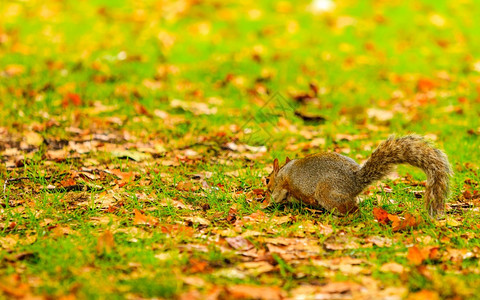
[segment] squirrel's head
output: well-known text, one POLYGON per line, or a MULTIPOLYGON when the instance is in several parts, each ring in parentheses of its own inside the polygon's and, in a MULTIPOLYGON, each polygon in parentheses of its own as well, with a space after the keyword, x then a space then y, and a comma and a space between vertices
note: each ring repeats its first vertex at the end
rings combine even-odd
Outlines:
MULTIPOLYGON (((279 165, 278 159, 275 159, 273 163, 273 170, 265 179, 265 183, 267 187, 267 199, 272 203, 279 203, 284 202, 287 198, 287 190, 281 187, 282 183, 283 184, 278 176, 278 174, 281 169, 279 165)), ((285 164, 291 161, 287 156, 285 164)))

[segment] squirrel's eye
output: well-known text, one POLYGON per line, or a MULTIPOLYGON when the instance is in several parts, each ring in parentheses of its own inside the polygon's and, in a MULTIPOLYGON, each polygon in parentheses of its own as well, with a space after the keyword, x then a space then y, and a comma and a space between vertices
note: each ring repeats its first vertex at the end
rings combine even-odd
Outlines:
POLYGON ((265 181, 267 185, 269 184, 270 180, 269 178, 266 178, 265 181))

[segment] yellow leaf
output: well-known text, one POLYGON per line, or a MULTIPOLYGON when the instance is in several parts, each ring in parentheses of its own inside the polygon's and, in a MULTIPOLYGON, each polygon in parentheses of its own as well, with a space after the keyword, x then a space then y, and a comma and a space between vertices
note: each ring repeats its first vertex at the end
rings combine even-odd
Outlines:
POLYGON ((26 143, 33 146, 37 146, 37 147, 43 144, 44 139, 43 138, 41 135, 35 132, 31 131, 25 135, 25 139, 26 143))

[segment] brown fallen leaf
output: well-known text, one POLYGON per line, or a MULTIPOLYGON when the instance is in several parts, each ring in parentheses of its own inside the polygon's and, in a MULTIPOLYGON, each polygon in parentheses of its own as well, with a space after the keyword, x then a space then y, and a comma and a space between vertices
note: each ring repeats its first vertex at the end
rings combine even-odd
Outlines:
POLYGON ((138 102, 134 102, 134 107, 135 111, 137 114, 141 114, 150 117, 152 117, 152 115, 144 105, 137 101, 138 102))
POLYGON ((268 252, 272 254, 277 254, 283 259, 287 261, 294 259, 307 259, 316 256, 320 255, 323 251, 318 244, 318 240, 305 238, 301 239, 297 238, 272 238, 266 239, 268 252))
POLYGON ((355 249, 360 248, 360 244, 357 241, 358 239, 344 235, 339 235, 341 236, 331 236, 325 240, 324 245, 325 248, 329 250, 338 250, 351 249, 355 249))
POLYGON ((206 219, 199 216, 186 216, 181 218, 191 223, 192 224, 198 224, 206 226, 210 225, 210 221, 206 219))
POLYGON ((333 294, 333 293, 337 294, 337 293, 341 294, 350 293, 354 291, 359 291, 363 288, 360 284, 353 282, 345 281, 347 282, 332 282, 328 283, 320 288, 321 292, 333 294))
POLYGON ((234 223, 235 222, 237 218, 236 216, 237 212, 237 208, 233 206, 231 207, 230 207, 226 220, 226 221, 230 223, 234 223))
POLYGON ((403 265, 393 262, 389 262, 391 263, 386 263, 384 264, 380 267, 380 271, 387 273, 396 273, 401 274, 405 272, 405 268, 403 265))
POLYGON ((271 271, 275 269, 275 267, 269 263, 265 261, 255 261, 251 262, 246 262, 237 266, 240 268, 247 271, 254 276, 257 276, 263 273, 266 273, 271 271))
POLYGON ((266 286, 239 285, 232 286, 226 287, 227 299, 249 299, 272 300, 280 300, 284 298, 285 294, 279 287, 275 286, 270 287, 266 286))
POLYGON ((231 247, 237 250, 244 250, 246 251, 251 249, 255 246, 253 244, 242 236, 238 236, 234 237, 229 237, 225 238, 225 239, 231 247))
POLYGON ((365 242, 370 243, 377 246, 378 247, 390 247, 392 244, 392 239, 380 236, 370 236, 366 238, 365 237, 365 242))

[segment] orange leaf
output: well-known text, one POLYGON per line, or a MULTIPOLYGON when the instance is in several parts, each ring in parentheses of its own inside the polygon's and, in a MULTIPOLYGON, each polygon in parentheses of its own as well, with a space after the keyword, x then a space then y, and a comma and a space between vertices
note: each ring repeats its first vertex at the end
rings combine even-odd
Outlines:
POLYGON ((402 220, 397 217, 399 216, 395 216, 398 218, 398 221, 393 221, 392 226, 393 231, 398 231, 410 228, 413 228, 419 225, 420 224, 420 220, 418 220, 412 215, 408 213, 405 214, 405 219, 402 220))
POLYGON ((382 224, 387 224, 389 215, 384 209, 376 207, 374 208, 373 209, 373 214, 375 218, 378 222, 382 224))
POLYGON ((210 266, 209 266, 208 262, 194 258, 190 258, 189 261, 188 273, 194 273, 205 272, 210 270, 210 266))
POLYGON ((138 114, 142 114, 147 116, 151 116, 150 112, 140 103, 139 102, 135 102, 134 104, 134 108, 135 110, 138 114))
POLYGON ((417 85, 417 90, 421 92, 427 92, 432 90, 437 86, 435 82, 430 79, 424 78, 422 78, 418 80, 417 85))
POLYGON ((231 286, 227 288, 228 295, 227 299, 262 299, 277 300, 283 299, 283 293, 281 289, 276 286, 272 287, 264 286, 240 285, 234 285, 236 286, 231 286))
POLYGON ((111 231, 107 230, 102 234, 98 238, 96 249, 98 254, 101 255, 111 252, 115 244, 114 237, 111 231))
POLYGON ((408 300, 424 300, 422 299, 436 300, 440 299, 438 293, 434 291, 426 290, 421 290, 421 291, 414 293, 410 294, 407 299, 408 300))
POLYGON ((177 224, 167 224, 161 227, 161 231, 168 234, 172 236, 180 236, 182 235, 190 237, 194 235, 194 229, 191 227, 186 226, 177 224))
POLYGON ((75 186, 77 184, 75 180, 72 178, 69 178, 62 180, 60 183, 61 186, 64 187, 75 186))
POLYGON ((423 252, 415 245, 408 249, 407 258, 409 262, 415 265, 420 265, 425 259, 426 258, 423 252))
POLYGON ((134 219, 133 221, 134 225, 147 225, 154 226, 158 224, 159 223, 158 219, 152 216, 145 215, 140 212, 140 211, 136 209, 134 210, 135 214, 134 219))

